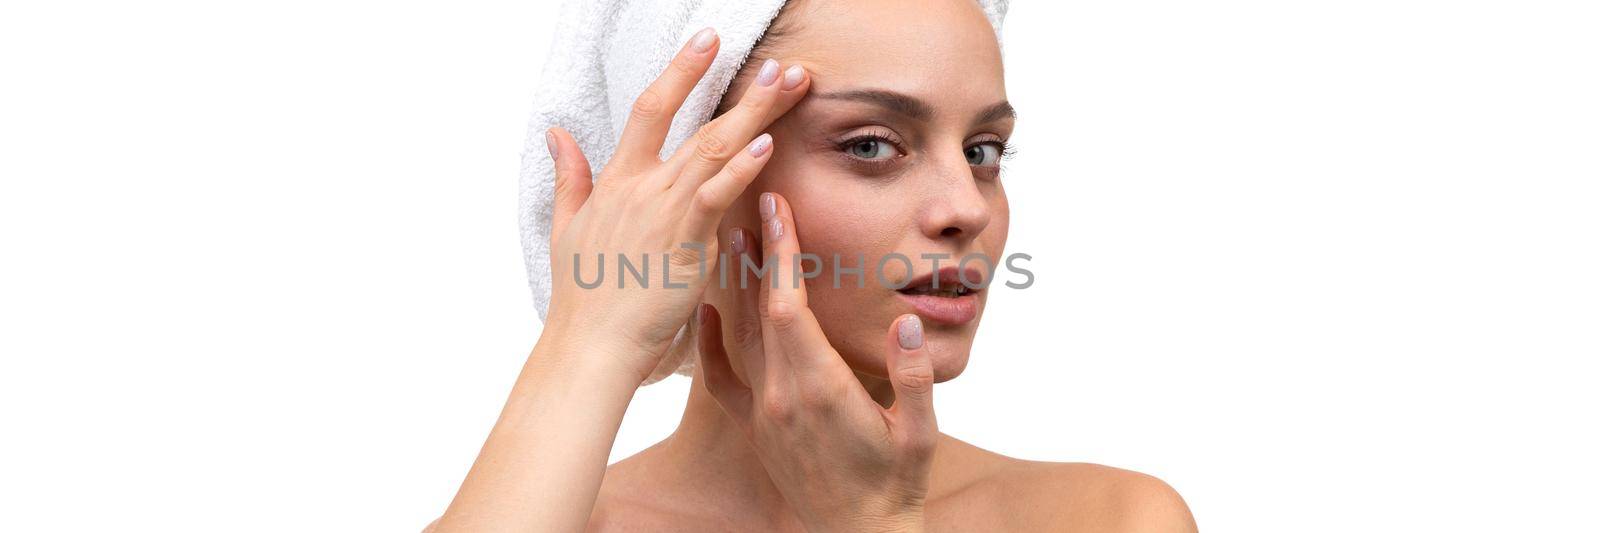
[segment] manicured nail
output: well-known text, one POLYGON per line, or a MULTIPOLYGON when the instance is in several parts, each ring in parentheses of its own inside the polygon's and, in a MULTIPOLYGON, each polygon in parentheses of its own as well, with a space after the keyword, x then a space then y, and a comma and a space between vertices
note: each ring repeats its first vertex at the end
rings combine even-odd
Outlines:
POLYGON ((768 227, 769 239, 775 242, 784 235, 784 227, 781 218, 774 217, 769 220, 767 225, 768 227))
POLYGON ((779 62, 768 58, 764 63, 757 76, 755 81, 758 86, 768 86, 774 83, 778 77, 779 67, 779 62))
POLYGON ((710 49, 716 38, 716 33, 714 29, 708 27, 698 32, 691 40, 691 46, 694 51, 699 52, 705 52, 710 49))
POLYGON ((791 90, 799 86, 803 80, 805 71, 800 65, 794 65, 786 70, 784 76, 784 82, 782 89, 787 90, 791 90))
POLYGON ((735 256, 743 256, 748 249, 748 239, 743 229, 737 227, 731 230, 730 241, 730 249, 735 256))
POLYGON ((553 161, 558 158, 558 142, 552 130, 547 130, 546 135, 547 148, 553 161))
POLYGON ((752 157, 760 158, 766 154, 772 146, 770 134, 764 133, 753 140, 749 147, 748 151, 752 157))
POLYGON ((772 193, 762 193, 759 200, 759 208, 762 219, 767 219, 772 218, 776 211, 775 199, 772 193))
POLYGON ((898 341, 901 348, 905 350, 913 350, 919 348, 923 345, 923 331, 922 324, 919 317, 915 315, 909 315, 898 324, 898 341))

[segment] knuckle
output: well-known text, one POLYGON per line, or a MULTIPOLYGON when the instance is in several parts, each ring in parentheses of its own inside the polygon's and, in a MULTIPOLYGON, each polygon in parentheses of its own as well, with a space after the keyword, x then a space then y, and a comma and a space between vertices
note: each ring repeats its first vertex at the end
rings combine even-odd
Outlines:
POLYGON ((554 196, 557 198, 563 198, 571 193, 573 186, 571 177, 558 175, 554 185, 554 196))
POLYGON ((775 421, 784 422, 791 420, 793 416, 793 409, 789 402, 780 397, 774 395, 763 398, 761 409, 764 416, 775 421))
POLYGON ((609 197, 620 191, 624 188, 620 180, 616 179, 602 179, 595 182, 595 191, 599 193, 603 197, 609 197))
POLYGON ((897 374, 897 379, 905 389, 915 391, 924 392, 932 388, 934 380, 934 376, 930 366, 922 364, 902 368, 897 374))
POLYGON ((669 264, 674 267, 680 267, 694 265, 700 262, 703 256, 701 250, 679 246, 672 248, 668 256, 669 264))
POLYGON ((598 179, 595 180, 596 188, 607 190, 613 190, 620 189, 627 181, 625 177, 634 171, 633 169, 626 166, 621 160, 621 158, 614 158, 602 168, 598 179))
POLYGON ((698 68, 694 61, 687 57, 679 55, 672 60, 669 64, 670 71, 682 76, 693 78, 698 74, 698 68))
POLYGON ((577 189, 579 184, 579 180, 584 179, 580 176, 574 175, 563 175, 558 177, 555 182, 555 188, 554 192, 557 197, 566 197, 574 193, 575 189, 577 189))
POLYGON ((710 162, 719 161, 727 158, 730 144, 708 126, 699 130, 695 135, 695 155, 702 160, 710 162))
POLYGON ((766 319, 776 328, 784 329, 792 327, 798 321, 798 311, 792 303, 784 300, 774 298, 766 307, 766 319))
POLYGON ((663 100, 655 88, 648 88, 635 99, 629 116, 638 121, 654 121, 662 114, 665 107, 663 100))
POLYGON ((721 206, 721 201, 720 197, 715 190, 703 186, 696 191, 692 201, 692 205, 697 213, 704 215, 714 214, 721 206))
POLYGON ((736 181, 743 182, 749 181, 756 173, 756 166, 754 162, 742 157, 734 157, 724 168, 726 173, 733 177, 736 181))

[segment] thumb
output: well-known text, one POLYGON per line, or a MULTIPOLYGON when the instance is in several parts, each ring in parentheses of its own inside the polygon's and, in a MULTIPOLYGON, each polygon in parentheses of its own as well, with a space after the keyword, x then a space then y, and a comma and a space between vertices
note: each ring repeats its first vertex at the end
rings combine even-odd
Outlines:
POLYGON ((592 174, 588 161, 570 134, 562 128, 556 127, 546 131, 546 140, 555 168, 555 180, 552 224, 551 229, 551 249, 554 254, 555 245, 567 225, 584 204, 593 188, 592 174))
POLYGON ((915 447, 924 446, 930 450, 936 440, 937 430, 932 401, 932 390, 934 379, 932 364, 924 344, 923 326, 919 316, 912 314, 900 316, 893 326, 888 337, 887 364, 895 399, 888 413, 894 433, 908 445, 915 447))

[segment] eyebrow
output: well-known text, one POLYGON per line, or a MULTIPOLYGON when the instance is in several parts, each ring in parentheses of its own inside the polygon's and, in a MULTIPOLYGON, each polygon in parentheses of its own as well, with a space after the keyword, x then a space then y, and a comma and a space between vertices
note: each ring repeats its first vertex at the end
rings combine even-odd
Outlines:
MULTIPOLYGON (((927 120, 933 116, 933 108, 927 103, 912 96, 892 91, 868 89, 812 93, 810 97, 819 99, 853 101, 871 104, 914 119, 927 120)), ((979 114, 976 123, 984 123, 1006 118, 1015 118, 1016 113, 1012 105, 1007 101, 1001 101, 986 108, 979 114)))
POLYGON ((1013 106, 1007 101, 1002 101, 992 105, 979 114, 975 124, 981 124, 1008 118, 1015 119, 1017 115, 1013 106))

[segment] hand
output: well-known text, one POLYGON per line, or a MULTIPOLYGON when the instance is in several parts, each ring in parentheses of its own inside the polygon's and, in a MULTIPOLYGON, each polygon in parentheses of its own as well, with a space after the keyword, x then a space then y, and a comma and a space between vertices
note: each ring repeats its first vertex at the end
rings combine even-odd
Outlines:
POLYGON ((617 148, 596 182, 591 181, 590 165, 569 133, 555 127, 547 134, 557 169, 551 246, 552 296, 542 343, 554 336, 562 347, 549 353, 592 353, 597 345, 614 355, 625 371, 637 373, 641 382, 653 370, 703 294, 718 253, 716 230, 724 212, 761 170, 773 151, 771 137, 760 132, 794 105, 809 88, 809 76, 797 65, 780 75, 777 61, 766 61, 735 108, 704 126, 665 162, 658 156, 675 114, 715 57, 718 41, 711 32, 683 47, 670 67, 637 98, 617 148), (619 267, 619 257, 625 257, 635 268, 648 263, 647 288, 619 267), (575 259, 581 260, 582 278, 576 278, 575 259), (599 278, 599 286, 584 289, 578 282, 594 283, 599 278))
MULTIPOLYGON (((739 327, 737 356, 742 359, 748 386, 735 375, 723 343, 720 315, 712 305, 701 305, 699 343, 706 386, 720 405, 742 427, 772 480, 799 514, 803 523, 812 531, 920 531, 931 463, 938 433, 931 401, 933 374, 929 357, 924 353, 920 318, 911 314, 900 316, 885 334, 884 347, 895 400, 889 409, 877 404, 825 337, 809 307, 803 283, 797 282, 796 261, 799 248, 791 210, 780 195, 769 193, 762 196, 762 259, 773 262, 766 274, 777 279, 777 288, 769 278, 742 293, 746 325, 758 321, 760 327, 739 327)), ((736 248, 752 239, 742 235, 730 238, 736 248)), ((750 250, 733 250, 741 257, 750 250)))

